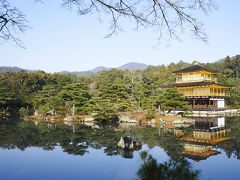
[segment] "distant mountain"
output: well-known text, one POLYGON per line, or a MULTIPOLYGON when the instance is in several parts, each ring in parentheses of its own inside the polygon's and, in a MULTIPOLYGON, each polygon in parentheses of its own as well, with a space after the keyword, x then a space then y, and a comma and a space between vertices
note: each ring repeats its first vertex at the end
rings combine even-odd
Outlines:
MULTIPOLYGON (((112 68, 101 66, 99 66, 95 68, 87 71, 75 71, 71 72, 67 71, 62 71, 58 73, 64 74, 68 74, 69 73, 77 75, 87 75, 87 76, 98 73, 100 71, 105 70, 107 71, 112 69, 112 68)), ((142 70, 148 67, 148 65, 141 63, 131 62, 129 63, 128 63, 116 68, 117 69, 121 70, 125 70, 127 69, 131 71, 140 70, 142 70)), ((18 72, 23 70, 27 72, 33 72, 37 70, 29 70, 21 68, 14 66, 0 66, 0 72, 5 71, 18 72)))
POLYGON ((71 72, 67 71, 62 71, 58 73, 64 74, 68 74, 69 73, 77 75, 86 75, 87 76, 98 73, 100 71, 105 70, 109 70, 112 68, 108 68, 103 66, 98 66, 100 67, 97 67, 91 70, 85 71, 75 71, 71 72))
POLYGON ((14 66, 0 66, 0 72, 4 71, 19 72, 23 70, 27 72, 34 72, 34 70, 30 70, 24 69, 14 66))
POLYGON ((126 70, 127 69, 131 71, 140 70, 142 70, 148 67, 148 65, 141 63, 131 62, 126 64, 125 64, 117 68, 117 69, 122 70, 126 70))
POLYGON ((0 68, 0 72, 3 71, 9 71, 14 72, 18 72, 24 69, 17 67, 13 66, 15 67, 1 66, 0 68))
POLYGON ((100 67, 97 67, 93 69, 88 71, 89 72, 96 73, 103 70, 110 70, 111 68, 106 67, 102 66, 98 66, 100 67))
MULTIPOLYGON (((75 72, 62 71, 59 73, 65 74, 72 73, 70 74, 81 75, 88 75, 86 76, 98 73, 100 71, 105 70, 107 71, 112 69, 112 68, 101 66, 99 66, 95 68, 87 71, 73 71, 75 72)), ((141 63, 132 62, 128 63, 116 68, 117 69, 122 70, 126 70, 128 69, 129 71, 142 70, 148 67, 148 65, 141 63)))
POLYGON ((67 71, 61 71, 56 73, 65 74, 70 74, 68 73, 75 75, 80 75, 89 76, 93 74, 94 74, 94 73, 87 71, 75 71, 71 72, 67 71))
MULTIPOLYGON (((126 70, 128 69, 129 71, 142 70, 148 67, 148 65, 141 63, 132 62, 128 63, 116 68, 117 69, 122 70, 126 70)), ((102 66, 98 66, 100 67, 97 67, 91 70, 79 72, 77 73, 76 71, 75 73, 83 75, 89 75, 97 73, 100 71, 105 70, 107 71, 113 69, 111 68, 102 66)))
POLYGON ((224 63, 225 58, 215 61, 215 63, 220 63, 218 64, 224 63))

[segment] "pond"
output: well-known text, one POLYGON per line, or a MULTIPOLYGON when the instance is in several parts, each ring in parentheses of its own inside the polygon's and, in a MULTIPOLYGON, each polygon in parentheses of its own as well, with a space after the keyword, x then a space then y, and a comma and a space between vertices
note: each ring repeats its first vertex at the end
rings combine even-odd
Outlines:
POLYGON ((154 127, 129 126, 126 124, 110 124, 98 125, 94 124, 64 123, 34 121, 25 121, 14 117, 0 120, 0 179, 7 180, 17 179, 52 180, 96 179, 125 180, 140 179, 137 173, 142 166, 143 162, 139 153, 145 150, 159 163, 167 162, 172 159, 183 157, 190 163, 191 169, 199 171, 198 179, 240 179, 240 117, 212 118, 198 118, 193 126, 183 128, 170 126, 154 127), (128 151, 117 148, 117 144, 122 136, 130 136, 135 140, 142 143, 141 150, 128 151))

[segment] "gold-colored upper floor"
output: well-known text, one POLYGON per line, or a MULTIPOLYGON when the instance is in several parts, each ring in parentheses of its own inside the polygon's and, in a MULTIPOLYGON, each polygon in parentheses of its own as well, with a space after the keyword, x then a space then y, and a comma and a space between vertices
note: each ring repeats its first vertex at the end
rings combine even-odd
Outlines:
POLYGON ((188 144, 184 144, 184 147, 185 151, 195 152, 198 153, 202 153, 210 150, 214 147, 212 146, 202 145, 194 144, 190 144, 186 143, 188 144))
POLYGON ((186 87, 182 88, 178 88, 179 91, 185 95, 183 96, 225 96, 229 95, 225 92, 225 88, 209 87, 186 87))
POLYGON ((178 76, 176 80, 176 83, 181 83, 196 82, 200 82, 204 81, 215 82, 217 81, 216 76, 215 74, 206 73, 203 71, 204 72, 199 71, 201 72, 191 73, 185 73, 178 76))

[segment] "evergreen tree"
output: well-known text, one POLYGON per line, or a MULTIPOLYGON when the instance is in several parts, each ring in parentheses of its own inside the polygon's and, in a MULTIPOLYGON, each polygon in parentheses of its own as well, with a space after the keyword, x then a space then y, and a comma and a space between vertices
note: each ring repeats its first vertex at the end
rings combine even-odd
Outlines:
POLYGON ((117 117, 117 112, 115 106, 114 108, 114 103, 109 99, 104 98, 100 96, 96 96, 92 98, 90 102, 91 102, 92 105, 89 107, 91 107, 91 111, 95 120, 99 121, 99 122, 115 120, 117 117))
POLYGON ((26 80, 24 81, 24 85, 23 83, 25 89, 28 94, 30 94, 38 91, 42 89, 42 87, 46 84, 45 79, 46 81, 47 74, 44 74, 46 73, 42 71, 38 71, 36 72, 30 73, 26 80))
POLYGON ((239 69, 240 63, 240 55, 238 55, 234 57, 233 60, 233 67, 235 68, 233 68, 236 80, 237 79, 239 78, 239 74, 240 68, 239 69))
POLYGON ((94 95, 96 97, 101 97, 102 99, 106 99, 112 102, 115 109, 115 111, 124 111, 128 110, 130 106, 130 102, 129 95, 127 90, 128 88, 126 84, 123 80, 122 72, 118 70, 114 69, 108 72, 105 71, 100 73, 98 79, 99 77, 99 81, 97 83, 97 87, 96 91, 94 95))
POLYGON ((177 108, 178 107, 182 108, 189 103, 184 100, 184 95, 177 90, 177 88, 169 88, 162 94, 159 100, 159 105, 160 103, 161 108, 163 111, 167 110, 168 112, 168 113, 177 108))
POLYGON ((9 84, 8 86, 8 81, 2 77, 2 74, 0 77, 0 109, 4 110, 5 112, 9 110, 8 109, 12 107, 16 107, 17 102, 14 94, 10 89, 9 84))
POLYGON ((236 108, 240 108, 240 93, 239 89, 240 91, 239 87, 234 87, 236 88, 231 88, 233 89, 229 90, 229 93, 228 91, 229 95, 226 100, 226 104, 231 107, 236 108))
POLYGON ((143 102, 142 103, 142 109, 146 110, 146 117, 147 119, 151 119, 155 117, 156 115, 156 103, 157 97, 155 96, 151 96, 148 98, 144 98, 143 102))
POLYGON ((230 57, 228 55, 224 60, 224 69, 223 73, 227 75, 229 77, 233 77, 233 73, 234 73, 233 69, 233 65, 230 57))
POLYGON ((39 109, 40 114, 45 114, 47 111, 52 110, 56 113, 57 108, 63 106, 62 100, 61 99, 58 94, 59 93, 55 86, 51 84, 46 84, 48 85, 43 86, 42 90, 38 91, 36 95, 33 100, 34 106, 35 107, 39 109))
POLYGON ((87 85, 83 83, 79 82, 75 82, 75 83, 68 84, 63 87, 59 94, 61 97, 64 103, 65 107, 72 107, 72 113, 74 116, 75 112, 75 107, 82 112, 85 113, 88 105, 88 102, 90 98, 90 94, 89 94, 87 85))

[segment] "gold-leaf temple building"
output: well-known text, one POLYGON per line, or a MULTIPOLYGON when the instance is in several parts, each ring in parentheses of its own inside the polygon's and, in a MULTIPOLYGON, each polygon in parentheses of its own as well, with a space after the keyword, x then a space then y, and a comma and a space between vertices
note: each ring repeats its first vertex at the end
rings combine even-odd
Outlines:
POLYGON ((225 108, 225 98, 227 94, 226 94, 225 90, 232 87, 231 85, 226 85, 217 83, 216 76, 219 72, 215 70, 209 69, 199 65, 198 63, 194 63, 192 66, 182 69, 174 71, 173 71, 177 76, 176 83, 169 86, 167 87, 176 87, 180 92, 184 94, 185 98, 189 103, 190 108, 194 110, 200 111, 209 110, 224 110, 225 108))

